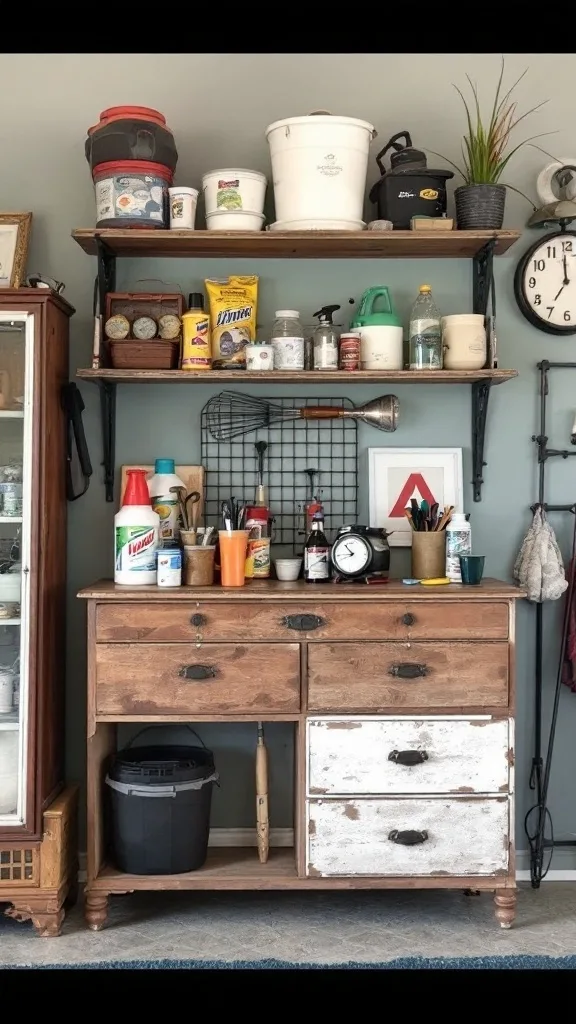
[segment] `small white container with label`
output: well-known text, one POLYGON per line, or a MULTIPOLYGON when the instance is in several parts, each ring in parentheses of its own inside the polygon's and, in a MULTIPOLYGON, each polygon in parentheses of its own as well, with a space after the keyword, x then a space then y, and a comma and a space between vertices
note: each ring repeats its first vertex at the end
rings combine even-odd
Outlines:
POLYGON ((13 709, 14 674, 12 670, 4 668, 0 670, 0 715, 10 713, 13 709))
POLYGON ((170 228, 175 230, 179 229, 190 230, 194 230, 198 194, 198 190, 191 187, 172 187, 168 189, 169 194, 170 228))
POLYGON ((446 577, 456 583, 461 583, 460 556, 471 555, 471 527, 464 513, 453 513, 451 520, 446 528, 446 577))
POLYGON ((246 371, 252 372, 271 371, 274 367, 274 350, 272 344, 259 343, 247 344, 245 349, 246 361, 246 371))
POLYGON ((278 310, 275 314, 276 318, 272 331, 272 345, 274 353, 274 370, 305 370, 305 357, 304 332, 299 319, 300 313, 295 310, 278 310))
POLYGON ((182 551, 178 548, 172 548, 168 549, 160 549, 157 554, 157 585, 160 587, 177 587, 181 586, 182 580, 182 551))

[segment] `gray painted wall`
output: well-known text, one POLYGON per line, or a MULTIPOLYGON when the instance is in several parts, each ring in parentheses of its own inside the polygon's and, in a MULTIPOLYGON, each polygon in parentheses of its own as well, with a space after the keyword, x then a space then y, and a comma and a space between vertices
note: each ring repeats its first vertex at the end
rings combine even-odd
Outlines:
MULTIPOLYGON (((93 191, 83 149, 86 130, 105 107, 119 103, 149 104, 163 111, 176 137, 180 156, 176 183, 198 185, 205 169, 235 165, 269 169, 264 130, 270 121, 321 107, 374 122, 381 141, 407 126, 415 143, 457 158, 464 118, 451 82, 462 84, 468 71, 489 102, 499 66, 498 55, 359 55, 353 76, 343 74, 339 55, 43 54, 3 54, 0 64, 0 211, 34 210, 30 268, 65 280, 67 297, 78 310, 72 322, 71 369, 88 365, 91 345, 91 295, 95 264, 70 239, 72 228, 94 224, 93 191)), ((518 368, 520 378, 492 392, 483 503, 474 506, 466 484, 467 509, 472 513, 474 550, 486 552, 488 574, 508 578, 536 495, 535 453, 530 437, 536 426, 536 361, 541 358, 574 359, 574 340, 559 340, 529 327, 516 309, 511 288, 515 264, 534 236, 529 234, 497 266, 500 365, 518 368)), ((321 303, 346 301, 370 285, 389 284, 400 312, 405 316, 421 281, 428 281, 444 313, 471 309, 471 266, 465 261, 234 261, 146 261, 120 263, 120 287, 149 277, 177 283, 186 291, 198 289, 204 277, 234 271, 260 274, 260 321, 266 324, 277 306, 296 306, 307 319, 321 303)), ((69 626, 67 762, 70 779, 84 777, 85 650, 83 606, 74 598, 78 588, 111 571, 112 507, 105 504, 99 469, 101 446, 96 388, 85 385, 86 428, 96 472, 87 496, 69 508, 69 626)), ((209 384, 196 387, 126 387, 119 392, 117 462, 152 461, 156 455, 173 455, 178 462, 194 462, 199 456, 199 412, 213 390, 209 384)), ((523 54, 506 57, 511 78, 530 68, 517 94, 525 109, 547 98, 549 104, 526 125, 526 135, 558 129, 558 136, 543 140, 546 149, 565 157, 576 152, 572 97, 576 55, 523 54)), ((397 445, 458 445, 464 448, 464 480, 470 481, 470 395, 466 388, 399 386, 402 422, 393 442, 397 445)), ((202 729, 206 742, 214 747, 224 781, 215 801, 215 825, 247 825, 253 820, 253 802, 243 782, 252 778, 253 726, 220 725, 202 729)), ((528 785, 532 730, 533 609, 522 603, 518 615, 518 842, 525 849, 521 823, 531 797, 528 785)), ((562 694, 559 742, 551 793, 556 835, 576 833, 573 793, 576 696, 562 694)), ((290 824, 290 739, 288 727, 276 724, 267 730, 272 754, 272 822, 278 826, 290 824)), ((554 446, 566 445, 573 417, 575 377, 556 375, 549 433, 554 446)), ((539 151, 528 147, 511 162, 509 181, 533 197, 535 176, 546 161, 539 151)), ((551 464, 549 501, 564 502, 576 499, 576 465, 571 461, 551 464)), ((558 637, 555 609, 547 609, 547 698, 551 697, 558 637)), ((523 199, 510 192, 505 227, 523 225, 531 211, 523 199)), ((558 516, 553 520, 564 551, 568 552, 570 524, 558 516)), ((372 431, 360 429, 360 450, 382 439, 372 431)), ((377 396, 381 388, 365 386, 354 392, 358 401, 377 396)), ((324 387, 324 394, 344 392, 336 387, 324 387)), ((372 159, 369 184, 378 175, 372 159)), ((404 569, 395 553, 396 571, 404 569)))

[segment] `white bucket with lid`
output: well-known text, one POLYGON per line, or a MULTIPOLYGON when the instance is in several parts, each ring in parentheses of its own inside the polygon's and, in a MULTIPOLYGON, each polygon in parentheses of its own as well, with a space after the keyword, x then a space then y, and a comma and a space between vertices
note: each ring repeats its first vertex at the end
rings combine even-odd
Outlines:
POLYGON ((265 175, 259 171, 237 168, 225 168, 212 171, 203 175, 202 182, 206 214, 207 218, 212 214, 218 212, 232 212, 243 211, 248 213, 261 215, 263 211, 267 180, 265 175))
POLYGON ((268 126, 265 132, 270 148, 277 222, 304 222, 307 228, 318 229, 322 221, 330 222, 331 230, 358 230, 350 224, 363 223, 363 209, 370 142, 376 137, 375 127, 368 122, 354 118, 337 116, 322 111, 303 116, 288 118, 277 121, 268 126))

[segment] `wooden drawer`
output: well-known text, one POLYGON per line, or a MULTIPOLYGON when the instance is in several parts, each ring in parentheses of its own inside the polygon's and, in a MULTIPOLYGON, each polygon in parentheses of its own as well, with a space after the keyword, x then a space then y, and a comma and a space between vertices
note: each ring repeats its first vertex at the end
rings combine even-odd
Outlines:
POLYGON ((308 709, 316 711, 376 711, 399 707, 505 707, 508 702, 508 675, 509 649, 506 643, 431 642, 406 644, 369 642, 361 644, 354 643, 312 644, 308 650, 308 709))
POLYGON ((511 755, 508 720, 484 717, 468 720, 453 718, 406 718, 364 719, 352 718, 309 719, 307 749, 308 771, 308 791, 310 795, 385 794, 501 793, 508 791, 511 755), (411 764, 411 758, 426 758, 411 764))
POLYGON ((508 636, 508 605, 504 602, 462 602, 442 600, 437 602, 406 600, 388 603, 325 603, 254 601, 248 600, 234 603, 202 601, 101 603, 96 606, 96 637, 99 642, 130 642, 195 641, 198 634, 205 640, 255 640, 390 639, 468 639, 505 640, 508 636))
POLYGON ((182 714, 199 715, 213 713, 277 713, 298 712, 300 705, 300 653, 298 644, 207 644, 198 649, 193 645, 179 644, 145 645, 122 644, 110 645, 98 644, 96 648, 96 714, 113 716, 152 716, 182 714))
POLYGON ((385 799, 320 800, 308 802, 308 832, 307 875, 312 876, 432 876, 440 874, 454 876, 506 874, 508 870, 509 854, 509 803, 507 798, 391 798, 385 799), (423 834, 424 840, 414 845, 401 845, 402 833, 408 830, 423 834))

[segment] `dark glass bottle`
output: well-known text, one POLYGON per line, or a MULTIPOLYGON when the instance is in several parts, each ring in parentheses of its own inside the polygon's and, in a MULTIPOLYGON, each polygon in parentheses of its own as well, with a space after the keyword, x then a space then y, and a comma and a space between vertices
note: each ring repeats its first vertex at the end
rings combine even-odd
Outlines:
POLYGON ((309 583, 324 583, 330 580, 330 545, 324 533, 323 526, 324 526, 323 515, 319 512, 313 516, 311 530, 304 548, 304 580, 309 583))

